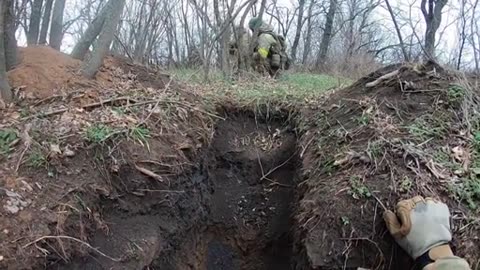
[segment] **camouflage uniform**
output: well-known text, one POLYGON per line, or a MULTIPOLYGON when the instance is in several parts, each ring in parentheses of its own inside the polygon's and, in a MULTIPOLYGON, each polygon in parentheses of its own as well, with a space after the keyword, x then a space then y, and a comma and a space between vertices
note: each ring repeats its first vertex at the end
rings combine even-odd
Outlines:
POLYGON ((276 75, 279 70, 288 69, 289 64, 288 57, 286 53, 286 45, 284 37, 282 37, 274 33, 272 26, 262 21, 258 18, 252 18, 249 23, 249 27, 254 33, 256 29, 258 33, 253 55, 255 69, 261 71, 265 71, 272 75, 276 75))

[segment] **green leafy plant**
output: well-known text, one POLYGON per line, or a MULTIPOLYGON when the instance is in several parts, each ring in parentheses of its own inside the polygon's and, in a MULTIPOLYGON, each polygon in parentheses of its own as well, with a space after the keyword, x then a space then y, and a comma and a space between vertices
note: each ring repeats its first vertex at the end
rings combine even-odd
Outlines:
POLYGON ((457 199, 464 201, 468 204, 469 208, 474 209, 474 210, 478 208, 478 204, 480 200, 480 178, 473 172, 471 177, 466 179, 462 179, 462 183, 458 184, 452 185, 451 190, 454 194, 457 199))
POLYGON ((414 137, 420 140, 425 140, 436 137, 439 138, 443 137, 443 136, 447 130, 449 123, 445 121, 440 118, 429 116, 426 116, 415 119, 415 121, 406 127, 409 133, 414 137))
POLYGON ((364 126, 369 124, 371 120, 370 116, 367 114, 363 114, 363 115, 358 117, 356 120, 358 123, 364 126))
POLYGON ((34 168, 47 168, 48 166, 48 160, 47 158, 44 154, 41 149, 33 149, 33 151, 31 151, 27 159, 27 165, 34 168))
POLYGON ((150 131, 147 127, 141 126, 136 126, 138 127, 131 128, 129 131, 129 137, 143 145, 146 144, 147 144, 147 139, 150 138, 150 131))
POLYGON ((89 142, 96 143, 101 143, 103 142, 112 135, 113 131, 114 130, 110 127, 102 124, 97 124, 90 127, 86 130, 86 137, 89 142))
POLYGON ((344 216, 342 216, 341 219, 343 226, 347 226, 350 225, 350 221, 348 217, 344 216))
POLYGON ((367 150, 370 157, 371 158, 375 159, 379 157, 383 154, 383 149, 384 145, 383 141, 379 140, 374 140, 376 141, 369 141, 367 150))
POLYGON ((3 155, 9 153, 12 149, 12 143, 18 139, 18 135, 14 129, 4 129, 0 130, 0 155, 3 155))
POLYGON ((372 197, 372 193, 370 191, 367 186, 366 186, 361 182, 360 178, 356 176, 352 176, 349 181, 350 185, 350 189, 347 194, 351 195, 354 199, 359 199, 368 198, 372 197))
POLYGON ((405 193, 409 192, 413 185, 413 183, 411 179, 407 176, 404 176, 404 177, 400 183, 399 188, 400 192, 405 193))
POLYGON ((449 101, 452 102, 457 102, 462 100, 465 94, 465 89, 462 87, 458 85, 450 85, 448 89, 447 90, 447 96, 449 101))

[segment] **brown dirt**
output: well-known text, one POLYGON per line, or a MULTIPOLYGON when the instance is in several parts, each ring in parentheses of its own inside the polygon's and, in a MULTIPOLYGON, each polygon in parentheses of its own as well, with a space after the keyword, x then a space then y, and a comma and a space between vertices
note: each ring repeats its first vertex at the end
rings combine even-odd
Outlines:
POLYGON ((87 86, 94 88, 113 88, 118 87, 116 78, 120 74, 131 79, 134 79, 141 83, 143 87, 155 89, 164 89, 166 85, 173 88, 175 85, 168 75, 157 69, 153 69, 133 63, 127 59, 121 57, 107 56, 102 66, 96 76, 95 80, 87 80, 79 74, 82 62, 47 46, 29 46, 31 47, 19 48, 20 60, 16 68, 8 72, 8 78, 12 87, 20 89, 20 94, 30 99, 40 98, 41 99, 48 98, 57 95, 64 95, 76 90, 83 89, 87 86))
MULTIPOLYGON (((130 234, 131 239, 138 239, 136 246, 143 250, 161 248, 155 237, 156 230, 127 231, 138 221, 138 226, 153 223, 154 219, 129 219, 120 207, 132 207, 131 211, 135 213, 146 211, 147 207, 157 208, 176 203, 166 201, 165 197, 176 200, 175 193, 150 191, 159 189, 166 190, 174 186, 176 176, 188 174, 196 165, 195 159, 202 148, 209 144, 212 135, 213 119, 220 118, 200 108, 204 107, 198 96, 185 90, 175 91, 171 88, 158 89, 143 86, 150 81, 138 81, 136 75, 108 64, 103 72, 110 73, 109 87, 98 87, 103 84, 98 79, 81 84, 75 81, 76 88, 42 99, 19 98, 18 104, 3 111, 0 120, 0 131, 13 131, 17 138, 9 146, 6 153, 0 154, 0 241, 0 269, 44 269, 48 266, 54 268, 82 255, 100 254, 85 244, 102 237, 92 232, 101 231, 108 235, 110 231, 130 234), (99 142, 88 141, 88 133, 97 126, 103 127, 109 136, 105 141, 99 142), (113 206, 118 201, 118 218, 103 212, 103 207, 113 206), (18 212, 5 208, 20 201, 18 212), (140 170, 157 173, 157 177, 148 177, 140 170), (123 202, 123 198, 133 198, 129 205, 123 202), (146 198, 144 203, 137 203, 142 196, 146 198), (125 223, 116 225, 116 221, 124 219, 125 223), (151 237, 144 243, 144 237, 151 237)), ((138 269, 136 266, 150 263, 152 254, 139 253, 135 262, 122 259, 123 265, 138 269)), ((126 246, 118 245, 122 249, 100 250, 115 257, 126 246)), ((56 74, 48 73, 46 81, 53 81, 56 74)), ((186 204, 191 203, 182 197, 186 204)), ((152 81, 158 78, 150 77, 152 81)))
POLYGON ((50 96, 67 88, 77 78, 76 74, 82 62, 74 59, 67 55, 46 46, 33 46, 35 47, 19 48, 20 62, 14 70, 8 72, 8 78, 12 87, 24 89, 29 96, 43 98, 50 96))
MULTIPOLYGON (((296 215, 296 228, 300 228, 296 236, 297 251, 309 262, 301 269, 354 269, 361 267, 372 269, 411 269, 412 260, 396 245, 387 231, 382 218, 383 208, 374 197, 382 201, 388 208, 393 209, 398 200, 418 195, 437 197, 448 203, 454 217, 454 248, 458 255, 466 258, 473 265, 478 265, 480 258, 479 226, 469 222, 478 218, 478 212, 467 208, 466 203, 452 194, 452 186, 459 178, 436 157, 439 149, 446 149, 447 153, 456 146, 468 148, 470 132, 466 132, 465 117, 459 104, 449 100, 447 90, 452 84, 459 82, 458 78, 432 63, 422 66, 390 66, 369 75, 347 88, 333 93, 318 110, 306 112, 300 125, 306 131, 301 141, 301 148, 306 149, 302 157, 305 180, 299 187, 303 194, 296 215), (428 120, 424 126, 428 131, 442 126, 441 134, 418 137, 409 131, 409 126, 424 118, 428 120), (379 86, 372 88, 365 87, 366 83, 373 81, 383 75, 400 68, 399 76, 383 82, 379 86)), ((452 162, 451 155, 447 154, 447 158, 452 162)))
MULTIPOLYGON (((218 123, 210 146, 200 153, 188 158, 166 146, 173 145, 172 141, 149 140, 149 151, 138 144, 121 144, 110 154, 107 146, 79 152, 75 157, 54 165, 55 183, 51 181, 46 173, 40 173, 36 170, 22 174, 25 180, 35 179, 42 189, 34 192, 33 203, 18 216, 2 219, 2 227, 10 231, 6 241, 17 243, 17 257, 5 257, 4 261, 13 269, 144 269, 206 269, 210 270, 257 269, 290 269, 293 262, 292 214, 298 165, 295 135, 284 122, 256 120, 252 113, 234 112, 223 115, 227 120, 218 123), (47 239, 31 246, 27 245, 44 235, 68 235, 87 242, 98 250, 104 252, 109 258, 100 255, 92 249, 66 239, 47 239), (132 164, 139 164, 139 160, 152 160, 141 165, 164 176, 165 182, 158 182, 140 173, 132 164), (179 166, 186 163, 193 165, 181 167, 178 173, 172 169, 176 164, 168 161, 168 156, 179 166), (35 260, 32 256, 41 254, 42 249, 49 253, 35 260)), ((8 248, 4 245, 1 252, 8 255, 8 248)))
MULTIPOLYGON (((456 174, 435 158, 438 150, 459 147, 471 150, 470 129, 465 133, 465 116, 458 103, 448 99, 448 89, 458 78, 433 64, 422 66, 390 66, 371 74, 345 89, 329 93, 318 107, 311 103, 305 108, 274 106, 285 110, 273 114, 271 105, 244 111, 229 107, 212 112, 198 94, 176 86, 160 72, 126 62, 119 58, 108 58, 95 81, 74 80, 64 91, 46 87, 45 92, 25 89, 25 93, 53 95, 39 99, 20 99, 19 106, 2 111, 0 130, 14 130, 19 138, 10 144, 7 154, 1 155, 0 204, 4 206, 16 199, 26 203, 18 213, 0 210, 0 269, 163 269, 249 270, 290 269, 410 269, 412 262, 389 235, 381 218, 383 210, 376 197, 391 209, 399 199, 419 195, 439 197, 448 203, 454 214, 454 249, 474 266, 480 259, 479 227, 478 212, 467 208, 463 200, 452 195, 451 188, 456 174), (446 126, 440 134, 418 138, 409 131, 409 126, 424 118, 429 127, 446 126), (373 88, 364 87, 366 83, 400 67, 400 75, 373 88), (88 134, 99 125, 108 128, 109 137, 102 142, 92 142, 88 134), (147 137, 137 137, 147 129, 147 137), (406 178, 411 184, 404 189, 406 178)), ((56 73, 46 72, 45 77, 37 86, 55 82, 56 73)), ((64 60, 61 72, 68 75, 68 56, 49 51, 64 60)), ((32 67, 29 72, 44 68, 52 63, 32 67)), ((25 54, 20 70, 28 68, 25 54)), ((31 48, 37 54, 46 48, 31 48)))

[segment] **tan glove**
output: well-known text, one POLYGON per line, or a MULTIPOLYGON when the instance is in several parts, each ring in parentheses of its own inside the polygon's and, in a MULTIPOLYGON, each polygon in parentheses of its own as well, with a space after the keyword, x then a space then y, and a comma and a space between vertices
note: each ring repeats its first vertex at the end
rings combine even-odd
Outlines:
POLYGON ((398 203, 396 209, 396 215, 391 211, 384 212, 384 219, 390 232, 394 237, 399 245, 411 255, 415 259, 420 266, 420 269, 429 270, 470 270, 468 263, 463 259, 454 256, 448 243, 452 238, 450 227, 450 213, 447 205, 429 198, 424 199, 418 196, 409 200, 405 200, 398 203))
MULTIPOLYGON (((400 201, 397 205, 396 210, 396 214, 391 211, 384 212, 384 219, 388 229, 401 247, 415 259, 434 248, 447 244, 452 240, 452 236, 450 228, 450 213, 447 205, 429 198, 425 198, 418 196, 408 200, 400 201)), ((448 255, 453 255, 450 250, 448 255)))

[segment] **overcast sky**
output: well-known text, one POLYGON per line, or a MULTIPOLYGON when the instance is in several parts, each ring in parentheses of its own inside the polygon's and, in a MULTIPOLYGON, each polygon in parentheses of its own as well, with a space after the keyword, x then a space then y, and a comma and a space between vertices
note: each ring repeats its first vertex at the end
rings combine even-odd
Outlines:
MULTIPOLYGON (((458 0, 450 0, 446 7, 444 9, 442 24, 437 35, 438 36, 439 52, 443 53, 445 57, 458 47, 457 34, 457 27, 455 23, 452 24, 457 15, 459 5, 458 0), (439 34, 443 32, 442 36, 439 34)), ((420 37, 423 37, 425 29, 425 25, 420 8, 420 0, 390 0, 391 5, 396 9, 400 9, 402 12, 398 15, 399 21, 406 25, 401 29, 405 37, 412 33, 412 28, 407 23, 409 6, 413 3, 412 16, 412 24, 416 26, 415 30, 420 37)), ((379 21, 383 22, 385 30, 395 36, 393 24, 384 3, 376 9, 373 14, 379 21)), ((77 4, 82 2, 82 0, 67 0, 66 3, 65 17, 76 17, 74 7, 77 4)), ((71 35, 67 34, 63 41, 62 51, 70 52, 75 42, 71 35)), ((278 5, 281 6, 293 9, 293 8, 299 0, 277 0, 278 5)), ((26 39, 23 32, 19 31, 17 34, 19 46, 26 46, 26 39)), ((318 16, 324 16, 323 14, 318 16)))

